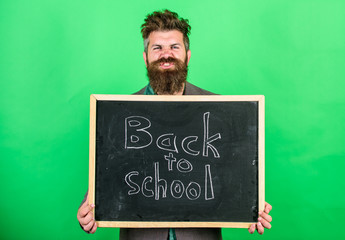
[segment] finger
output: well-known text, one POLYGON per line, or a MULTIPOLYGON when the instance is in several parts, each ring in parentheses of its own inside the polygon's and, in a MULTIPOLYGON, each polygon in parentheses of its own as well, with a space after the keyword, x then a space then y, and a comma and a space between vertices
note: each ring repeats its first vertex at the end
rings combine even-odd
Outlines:
POLYGON ((97 228, 97 223, 95 222, 92 228, 89 232, 90 234, 94 234, 96 232, 97 228))
POLYGON ((260 235, 262 235, 264 232, 264 228, 261 223, 262 222, 259 222, 255 225, 257 225, 257 230, 260 235))
POLYGON ((258 218, 259 223, 261 223, 264 228, 270 229, 271 228, 271 224, 267 221, 261 217, 258 218))
POLYGON ((272 210, 272 206, 268 203, 266 201, 265 205, 265 209, 264 212, 268 214, 270 214, 268 213, 272 210))
POLYGON ((92 221, 90 221, 87 225, 83 226, 83 228, 85 232, 89 232, 92 228, 95 222, 93 219, 92 221))
POLYGON ((261 217, 267 221, 267 222, 271 222, 272 221, 272 217, 266 213, 264 212, 259 212, 259 217, 261 217))
POLYGON ((253 224, 249 227, 251 228, 248 228, 249 233, 252 234, 255 232, 255 224, 253 224))
POLYGON ((83 226, 88 225, 86 224, 90 223, 91 220, 93 220, 93 215, 90 211, 87 215, 79 220, 80 224, 83 226))
POLYGON ((81 217, 85 217, 91 210, 92 212, 92 209, 96 206, 93 204, 89 205, 87 205, 83 208, 80 208, 79 212, 79 216, 81 217))
POLYGON ((86 199, 79 208, 77 214, 78 221, 80 218, 81 216, 82 218, 81 214, 81 210, 85 208, 88 204, 88 194, 86 199))

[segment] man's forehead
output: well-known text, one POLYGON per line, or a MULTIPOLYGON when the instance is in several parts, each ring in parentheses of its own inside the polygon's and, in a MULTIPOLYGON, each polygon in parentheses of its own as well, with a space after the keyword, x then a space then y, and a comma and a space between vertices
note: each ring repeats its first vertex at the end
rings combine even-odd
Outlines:
POLYGON ((155 31, 151 32, 148 38, 149 38, 149 41, 150 45, 155 44, 173 44, 178 43, 182 44, 183 42, 183 33, 177 30, 171 30, 169 31, 155 31))

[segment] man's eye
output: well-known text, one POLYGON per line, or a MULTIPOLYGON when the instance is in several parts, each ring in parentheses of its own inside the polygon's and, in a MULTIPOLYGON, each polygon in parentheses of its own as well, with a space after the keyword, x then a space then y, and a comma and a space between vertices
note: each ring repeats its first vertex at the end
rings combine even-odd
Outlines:
POLYGON ((172 46, 173 49, 179 49, 179 46, 172 46))
POLYGON ((153 50, 159 50, 161 48, 159 47, 153 47, 153 50))

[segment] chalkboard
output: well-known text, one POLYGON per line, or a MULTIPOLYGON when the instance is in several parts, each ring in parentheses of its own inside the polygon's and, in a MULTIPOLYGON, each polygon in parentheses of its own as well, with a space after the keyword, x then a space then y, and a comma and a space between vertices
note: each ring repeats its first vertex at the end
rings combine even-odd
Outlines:
POLYGON ((264 96, 160 96, 116 95, 91 95, 90 124, 89 201, 95 204, 94 217, 100 227, 249 227, 251 223, 257 222, 258 211, 264 209, 264 96))

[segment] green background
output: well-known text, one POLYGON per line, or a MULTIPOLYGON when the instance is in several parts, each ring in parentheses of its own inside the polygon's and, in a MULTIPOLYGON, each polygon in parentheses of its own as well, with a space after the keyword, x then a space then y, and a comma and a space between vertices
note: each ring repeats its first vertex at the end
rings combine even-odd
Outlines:
POLYGON ((88 141, 89 95, 93 93, 104 94, 131 94, 147 84, 146 71, 142 56, 143 46, 139 28, 147 13, 165 8, 178 12, 181 16, 189 19, 192 26, 191 43, 192 56, 190 66, 189 81, 212 92, 227 95, 240 95, 263 94, 266 98, 266 200, 272 204, 273 228, 262 235, 250 235, 246 229, 223 229, 223 239, 337 239, 342 237, 345 209, 344 183, 345 155, 344 141, 345 97, 345 0, 242 0, 224 1, 178 0, 165 3, 161 1, 69 0, 0 0, 0 82, 1 100, 0 123, 0 150, 1 154, 0 181, 1 239, 118 239, 118 229, 99 228, 95 235, 87 235, 80 229, 76 217, 77 209, 88 186, 88 141))

